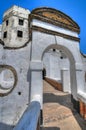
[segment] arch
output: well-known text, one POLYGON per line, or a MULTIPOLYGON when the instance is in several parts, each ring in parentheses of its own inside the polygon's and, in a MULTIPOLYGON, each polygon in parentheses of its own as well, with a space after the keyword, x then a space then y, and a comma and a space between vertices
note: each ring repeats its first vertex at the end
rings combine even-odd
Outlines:
POLYGON ((73 64, 75 61, 75 59, 72 53, 67 47, 63 45, 58 45, 60 44, 56 45, 58 44, 53 44, 48 46, 47 46, 43 52, 41 58, 42 61, 43 59, 43 57, 44 53, 50 49, 57 49, 65 52, 65 54, 69 59, 69 61, 70 59, 73 64))
POLYGON ((81 57, 79 50, 79 40, 78 35, 79 31, 79 27, 72 19, 61 12, 48 8, 40 8, 42 9, 37 9, 31 12, 30 17, 30 27, 31 25, 30 32, 32 37, 31 52, 31 59, 30 63, 31 75, 31 101, 36 100, 38 100, 40 103, 42 109, 42 103, 43 83, 42 79, 43 61, 43 56, 45 52, 51 48, 56 49, 58 49, 64 51, 70 62, 70 68, 71 88, 71 92, 73 97, 77 102, 78 98, 78 94, 77 96, 78 91, 84 91, 83 72, 83 65, 81 57), (49 14, 52 13, 54 18, 51 19, 50 15, 47 15, 50 17, 45 16, 47 17, 44 16, 43 11, 49 14), (59 26, 59 24, 56 24, 55 26, 54 22, 56 23, 60 23, 60 25, 65 24, 63 25, 67 25, 65 27, 63 26, 59 26), (57 20, 59 19, 58 16, 62 18, 63 19, 57 20), (65 32, 64 30, 62 31, 63 27, 65 29, 65 32), (60 33, 57 32, 61 31, 60 32, 60 33), (52 28, 49 27, 51 26, 52 28), (37 21, 38 19, 39 21, 37 21), (66 20, 66 24, 65 22, 66 20), (39 24, 37 23, 39 22, 39 24), (57 29, 56 27, 57 25, 57 29), (63 23, 62 22, 63 20, 63 23), (34 87, 35 86, 37 87, 34 87))
MULTIPOLYGON (((72 53, 71 52, 67 47, 60 45, 53 44, 48 46, 47 46, 45 50, 43 52, 41 57, 41 61, 43 61, 43 57, 46 52, 50 49, 55 49, 63 51, 68 59, 69 59, 70 65, 70 77, 71 81, 70 79, 71 83, 69 84, 71 84, 70 88, 67 90, 70 90, 72 94, 76 97, 77 93, 77 88, 78 90, 77 86, 76 77, 76 71, 75 60, 72 53), (75 85, 77 87, 74 87, 75 85), (72 74, 73 71, 73 76, 72 74), (74 86, 73 85, 74 83, 74 86)), ((65 71, 65 68, 62 70, 65 71)), ((64 87, 64 86, 63 85, 63 87, 64 87)))
MULTIPOLYGON (((43 42, 41 39, 41 42, 37 40, 35 43, 35 51, 33 45, 32 47, 32 54, 31 65, 32 79, 32 83, 33 87, 31 86, 32 87, 31 89, 31 94, 33 95, 38 94, 39 96, 41 92, 42 95, 43 91, 42 93, 43 85, 42 78, 43 62, 42 63, 44 53, 48 50, 52 48, 57 49, 64 51, 70 62, 70 71, 71 75, 70 73, 71 83, 71 92, 73 96, 74 99, 77 100, 78 100, 77 97, 77 93, 79 89, 83 89, 83 83, 80 87, 80 83, 78 79, 81 78, 81 80, 83 79, 82 75, 83 71, 82 72, 83 68, 82 63, 80 56, 79 51, 76 46, 76 48, 73 47, 75 46, 71 46, 70 41, 68 41, 64 39, 61 41, 57 43, 53 44, 53 42, 56 42, 56 39, 54 35, 54 39, 52 43, 51 43, 51 39, 49 39, 48 38, 48 43, 44 44, 44 45, 43 47, 42 44, 45 40, 46 42, 47 40, 46 36, 45 38, 46 40, 43 39, 43 42), (32 88, 34 88, 35 84, 38 87, 39 91, 39 92, 37 91, 36 93, 36 89, 33 90, 32 88), (34 77, 37 78, 35 77, 36 75, 38 79, 36 81, 35 83, 34 77), (37 46, 38 44, 38 43, 41 44, 42 45, 37 46), (38 50, 42 50, 41 51, 37 53, 38 50), (37 51, 36 48, 36 46, 37 47, 37 51), (50 44, 49 42, 50 40, 50 44), (67 43, 69 42, 69 44, 67 43), (34 57, 35 55, 35 59, 34 57), (37 42, 37 45, 36 43, 37 42)), ((41 94, 40 98, 41 106, 42 104, 42 96, 41 94)), ((49 37, 52 37, 52 35, 49 35, 49 37)), ((60 38, 56 36, 58 40, 60 38)), ((32 101, 34 97, 32 95, 32 101)))

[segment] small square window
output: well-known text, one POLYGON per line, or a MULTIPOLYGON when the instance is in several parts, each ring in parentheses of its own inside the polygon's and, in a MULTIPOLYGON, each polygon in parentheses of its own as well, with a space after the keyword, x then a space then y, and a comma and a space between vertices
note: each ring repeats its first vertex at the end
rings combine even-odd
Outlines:
POLYGON ((8 31, 4 32, 3 37, 3 38, 7 38, 7 32, 8 31))
POLYGON ((8 26, 9 21, 7 19, 6 22, 6 26, 8 26))
POLYGON ((24 24, 24 20, 23 19, 19 19, 19 25, 23 25, 24 24))
POLYGON ((18 38, 19 37, 23 37, 23 32, 18 30, 17 33, 18 38))

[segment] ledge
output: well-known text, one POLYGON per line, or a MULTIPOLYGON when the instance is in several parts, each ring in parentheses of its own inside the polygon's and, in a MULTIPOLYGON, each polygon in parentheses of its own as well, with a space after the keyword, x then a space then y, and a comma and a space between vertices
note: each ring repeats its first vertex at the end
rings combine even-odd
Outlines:
POLYGON ((77 94, 78 94, 78 99, 81 99, 85 104, 86 102, 86 93, 84 92, 79 91, 77 94))
POLYGON ((40 61, 31 61, 30 64, 30 69, 33 70, 43 70, 43 63, 40 61))

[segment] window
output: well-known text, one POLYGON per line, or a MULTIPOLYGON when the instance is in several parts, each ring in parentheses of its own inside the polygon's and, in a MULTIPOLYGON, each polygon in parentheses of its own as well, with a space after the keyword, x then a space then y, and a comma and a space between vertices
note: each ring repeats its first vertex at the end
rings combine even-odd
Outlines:
POLYGON ((6 22, 6 26, 8 26, 9 21, 7 19, 6 22))
POLYGON ((24 20, 23 19, 19 19, 19 25, 23 25, 24 24, 24 20))
POLYGON ((3 37, 3 38, 7 38, 7 32, 8 31, 4 32, 3 37))
POLYGON ((18 30, 17 33, 18 38, 19 37, 23 37, 23 32, 18 30))

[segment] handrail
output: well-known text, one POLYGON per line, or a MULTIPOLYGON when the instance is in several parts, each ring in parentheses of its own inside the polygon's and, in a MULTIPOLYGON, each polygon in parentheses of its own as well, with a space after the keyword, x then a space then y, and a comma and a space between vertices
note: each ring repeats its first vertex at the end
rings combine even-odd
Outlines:
POLYGON ((40 103, 36 101, 32 101, 25 112, 24 113, 18 123, 14 128, 13 130, 39 130, 39 125, 38 127, 39 122, 40 110, 40 103))

